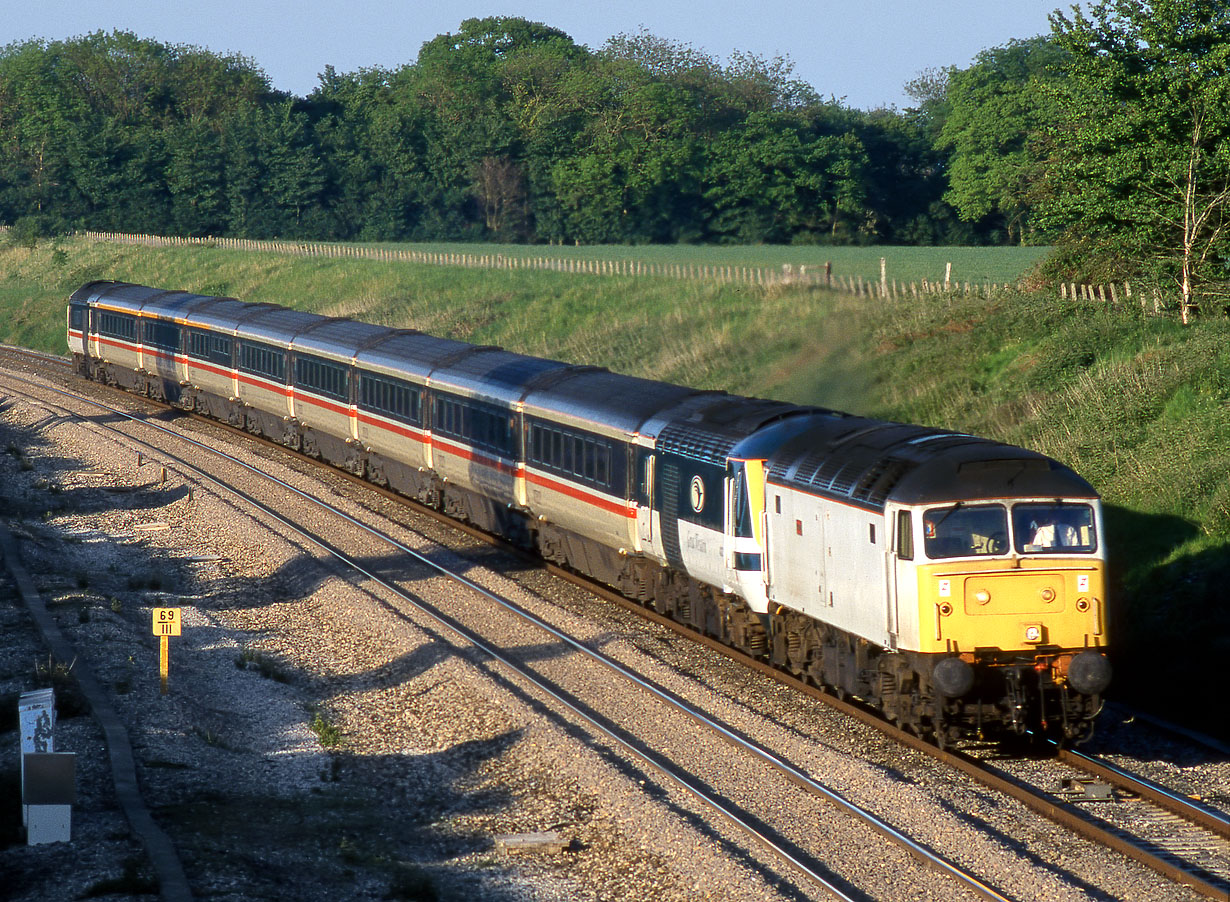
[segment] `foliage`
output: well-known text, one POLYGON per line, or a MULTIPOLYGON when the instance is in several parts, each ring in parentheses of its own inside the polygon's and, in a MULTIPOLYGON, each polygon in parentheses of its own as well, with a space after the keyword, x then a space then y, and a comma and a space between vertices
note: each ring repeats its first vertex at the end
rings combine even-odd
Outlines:
POLYGON ((1104 0, 1091 6, 1088 17, 1077 7, 1070 18, 1057 12, 1052 18, 1055 45, 1067 55, 1065 79, 1051 85, 1056 116, 1044 132, 1046 165, 1037 184, 1038 218, 1049 228, 1119 258, 1135 261, 1137 272, 1180 289, 1184 315, 1198 303, 1225 303, 1213 289, 1227 280, 1227 204, 1230 200, 1230 9, 1218 0, 1104 0))
POLYGON ((566 244, 727 243, 865 244, 879 242, 940 243, 979 238, 975 230, 953 230, 935 149, 916 118, 893 111, 857 112, 822 98, 793 76, 791 62, 736 53, 725 64, 700 50, 643 32, 617 36, 593 52, 557 29, 512 16, 464 20, 457 30, 427 41, 412 64, 340 74, 328 67, 307 99, 277 94, 252 62, 112 31, 61 42, 28 41, 0 48, 0 223, 34 217, 53 234, 81 228, 183 235, 401 241, 492 241, 566 244))
POLYGON ((992 216, 1005 233, 1007 243, 1023 243, 1031 232, 1029 193, 1040 167, 1030 145, 1032 136, 1056 115, 1052 93, 1044 89, 1047 83, 1056 79, 1066 56, 1048 37, 1028 40, 981 52, 968 70, 950 72, 947 83, 947 113, 940 131, 937 147, 952 151, 946 200, 954 206, 964 220, 978 221, 992 216))

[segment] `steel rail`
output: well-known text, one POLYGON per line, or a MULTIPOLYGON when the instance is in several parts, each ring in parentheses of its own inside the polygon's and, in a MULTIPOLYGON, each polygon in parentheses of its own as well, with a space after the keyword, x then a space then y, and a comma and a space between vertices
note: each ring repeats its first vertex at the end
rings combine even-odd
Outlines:
POLYGON ((1058 759, 1083 770, 1117 787, 1140 796, 1158 807, 1177 815, 1200 827, 1230 841, 1230 818, 1223 814, 1137 774, 1132 773, 1107 760, 1087 755, 1077 750, 1059 748, 1057 754, 1058 759))

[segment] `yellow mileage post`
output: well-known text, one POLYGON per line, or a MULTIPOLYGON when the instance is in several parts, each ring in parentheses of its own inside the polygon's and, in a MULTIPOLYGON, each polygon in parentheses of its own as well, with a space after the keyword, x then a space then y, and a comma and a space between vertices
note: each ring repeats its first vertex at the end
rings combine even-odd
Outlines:
POLYGON ((160 637, 160 672, 161 694, 167 694, 167 690, 169 666, 169 639, 172 635, 177 637, 181 635, 181 624, 182 620, 180 608, 153 608, 153 635, 160 637))

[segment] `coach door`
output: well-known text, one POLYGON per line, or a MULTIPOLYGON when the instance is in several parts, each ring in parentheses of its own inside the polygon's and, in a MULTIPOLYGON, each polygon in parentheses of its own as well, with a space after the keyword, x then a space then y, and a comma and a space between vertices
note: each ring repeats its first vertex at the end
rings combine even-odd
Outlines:
POLYGON ((652 545, 654 537, 653 519, 654 513, 654 494, 655 456, 647 451, 642 450, 637 452, 636 470, 637 474, 637 515, 639 539, 643 550, 648 546, 652 545))

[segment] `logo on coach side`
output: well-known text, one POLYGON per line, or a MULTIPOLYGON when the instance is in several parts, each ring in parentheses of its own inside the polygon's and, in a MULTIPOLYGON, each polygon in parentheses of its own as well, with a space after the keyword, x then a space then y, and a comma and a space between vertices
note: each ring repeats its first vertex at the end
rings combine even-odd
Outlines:
POLYGON ((692 478, 690 488, 690 500, 691 506, 695 513, 699 513, 703 510, 705 501, 705 490, 704 483, 701 477, 698 475, 692 478))

